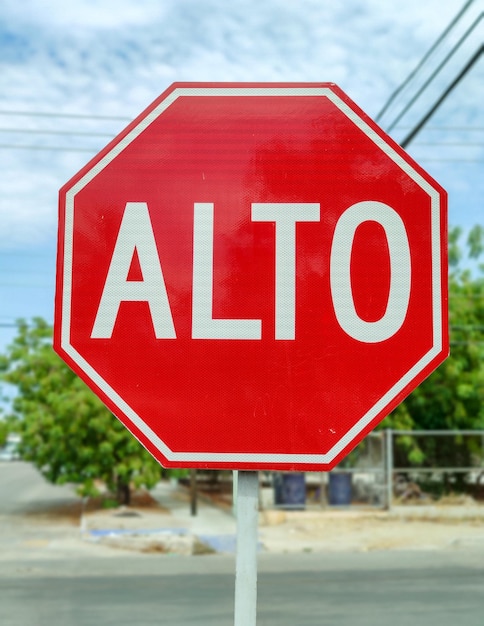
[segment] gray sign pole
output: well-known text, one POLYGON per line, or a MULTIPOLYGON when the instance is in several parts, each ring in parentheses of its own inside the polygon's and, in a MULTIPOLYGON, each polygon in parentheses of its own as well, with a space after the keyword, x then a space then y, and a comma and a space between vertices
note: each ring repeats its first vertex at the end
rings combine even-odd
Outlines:
POLYGON ((239 471, 237 489, 237 537, 236 560, 235 599, 235 609, 234 626, 256 626, 257 586, 257 568, 258 492, 258 471, 239 471))

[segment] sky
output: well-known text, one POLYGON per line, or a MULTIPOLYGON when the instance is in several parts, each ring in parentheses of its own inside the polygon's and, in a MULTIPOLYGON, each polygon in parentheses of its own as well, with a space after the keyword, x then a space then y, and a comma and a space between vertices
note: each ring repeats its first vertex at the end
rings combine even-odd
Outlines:
MULTIPOLYGON (((456 15, 467 6, 456 26, 451 30, 378 122, 400 142, 465 66, 483 40, 483 0, 406 0, 405 4, 384 0, 87 0, 2 0, 0 7, 0 353, 15 335, 15 319, 40 316, 53 321, 58 189, 174 81, 248 81, 335 82, 369 115, 375 119, 394 91, 404 82, 456 15), (436 76, 425 89, 421 89, 435 72, 436 76), (450 52, 463 39, 455 54, 450 52), (449 60, 437 71, 448 55, 449 60)), ((483 107, 484 63, 478 60, 409 146, 408 151, 449 193, 449 224, 466 230, 483 221, 484 114, 483 107)))

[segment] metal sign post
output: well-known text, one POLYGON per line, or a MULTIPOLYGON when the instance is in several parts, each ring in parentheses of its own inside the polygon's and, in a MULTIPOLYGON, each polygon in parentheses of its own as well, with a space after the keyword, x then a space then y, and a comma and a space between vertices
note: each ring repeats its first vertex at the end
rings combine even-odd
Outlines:
POLYGON ((257 578, 257 540, 258 518, 258 471, 238 471, 237 500, 237 536, 236 559, 235 600, 234 626, 256 626, 257 578))

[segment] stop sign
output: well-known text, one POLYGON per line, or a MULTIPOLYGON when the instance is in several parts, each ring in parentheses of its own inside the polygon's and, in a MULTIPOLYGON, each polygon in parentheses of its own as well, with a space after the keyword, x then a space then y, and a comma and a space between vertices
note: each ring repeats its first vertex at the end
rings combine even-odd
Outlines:
POLYGON ((332 468, 448 355, 445 192, 338 88, 331 84, 174 84, 61 189, 54 348, 164 467, 315 470, 332 468))

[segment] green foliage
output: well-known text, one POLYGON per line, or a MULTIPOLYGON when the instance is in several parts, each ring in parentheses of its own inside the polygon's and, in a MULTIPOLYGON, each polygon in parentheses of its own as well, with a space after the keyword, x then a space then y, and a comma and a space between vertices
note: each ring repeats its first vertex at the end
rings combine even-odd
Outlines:
MULTIPOLYGON (((484 429, 484 277, 481 271, 476 278, 467 270, 462 270, 457 267, 450 273, 449 284, 449 315, 451 355, 406 401, 406 409, 411 416, 415 429, 484 429)), ((474 259, 478 251, 479 229, 473 229, 469 238, 469 253, 474 259)))
MULTIPOLYGON (((453 229, 449 237, 449 253, 451 269, 449 280, 449 315, 451 354, 447 360, 429 377, 383 422, 382 426, 405 430, 484 429, 484 268, 481 264, 476 274, 460 268, 462 253, 459 247, 460 229, 453 229)), ((414 438, 399 437, 400 448, 404 449, 411 464, 425 463, 431 466, 435 461, 436 452, 428 448, 432 445, 428 437, 417 443, 414 438)), ((470 233, 467 241, 468 257, 476 260, 484 250, 484 229, 478 225, 470 233)), ((446 455, 446 462, 452 466, 452 454, 460 447, 454 442, 446 455)), ((472 451, 468 446, 467 457, 471 457, 472 451)))
MULTIPOLYGON (((74 373, 60 359, 51 348, 52 328, 43 320, 36 317, 31 325, 19 320, 17 337, 4 355, 0 356, 0 379, 15 386, 18 392, 13 401, 14 414, 19 419, 15 431, 22 435, 21 455, 36 465, 47 479, 55 483, 76 483, 83 495, 96 495, 98 482, 102 481, 115 494, 127 493, 128 485, 152 487, 160 478, 160 467, 74 373)), ((451 269, 449 284, 449 305, 451 356, 400 405, 380 426, 399 430, 484 429, 484 265, 480 265, 476 275, 460 268, 462 253, 459 245, 460 229, 453 229, 449 236, 449 261, 451 269)), ((461 463, 466 465, 473 453, 472 446, 455 442, 448 451, 432 449, 431 438, 398 437, 399 449, 409 464, 431 464, 445 461, 453 465, 452 455, 458 454, 461 463)), ((467 243, 469 257, 476 260, 484 251, 484 228, 478 225, 470 233, 467 243)), ((6 421, 0 421, 0 441, 6 437, 6 421)))
POLYGON ((14 416, 4 416, 0 418, 0 447, 4 446, 7 442, 9 435, 18 431, 17 425, 17 421, 14 416))
POLYGON ((54 352, 51 345, 52 329, 42 318, 35 318, 31 325, 22 320, 18 321, 18 334, 4 356, 0 356, 0 378, 16 387, 17 393, 13 400, 14 413, 18 418, 17 430, 22 438, 20 449, 21 457, 33 462, 48 480, 57 484, 73 483, 79 485, 79 494, 84 495, 98 495, 99 482, 103 482, 114 495, 123 494, 123 500, 129 500, 129 486, 150 488, 156 484, 160 477, 160 466, 103 404, 54 352))
POLYGON ((5 443, 7 439, 8 433, 9 435, 9 430, 7 422, 3 420, 0 420, 0 447, 4 446, 5 443))
POLYGON ((469 253, 470 258, 477 259, 480 255, 484 253, 484 227, 480 225, 476 225, 471 231, 468 237, 468 241, 469 253))

